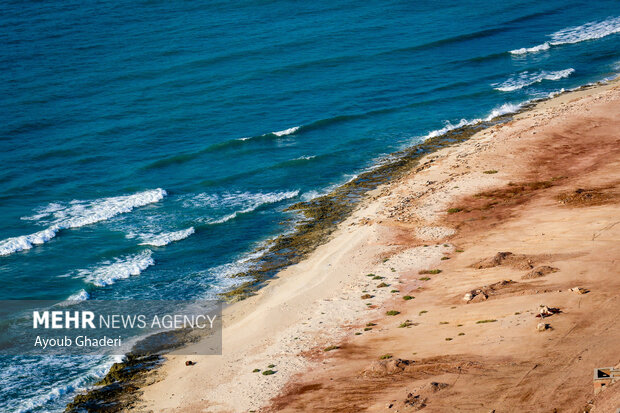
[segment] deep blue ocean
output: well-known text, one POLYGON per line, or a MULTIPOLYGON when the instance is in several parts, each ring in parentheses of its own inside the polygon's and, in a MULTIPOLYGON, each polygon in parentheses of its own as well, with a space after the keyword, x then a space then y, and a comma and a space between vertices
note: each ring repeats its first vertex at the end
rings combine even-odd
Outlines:
MULTIPOLYGON (((456 126, 519 109, 524 102, 615 76, 620 69, 620 2, 615 0, 583 1, 355 1, 305 2, 271 1, 6 1, 0 15, 0 299, 106 299, 119 298, 186 299, 212 297, 241 281, 229 277, 247 267, 249 257, 269 239, 292 228, 280 222, 293 216, 283 211, 290 204, 325 193, 381 161, 391 153, 456 126)), ((112 361, 108 358, 32 358, 0 358, 0 412, 61 411, 74 394, 101 376, 112 361)))

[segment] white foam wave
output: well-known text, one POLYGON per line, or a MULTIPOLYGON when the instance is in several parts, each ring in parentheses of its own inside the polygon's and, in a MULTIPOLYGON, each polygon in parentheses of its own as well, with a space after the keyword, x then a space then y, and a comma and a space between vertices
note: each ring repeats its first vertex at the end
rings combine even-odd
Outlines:
POLYGON ((614 17, 606 20, 587 23, 579 26, 569 27, 558 31, 550 35, 551 40, 535 47, 518 49, 512 50, 510 53, 518 55, 520 54, 531 53, 549 49, 552 46, 556 46, 566 44, 572 44, 602 38, 616 33, 620 33, 620 17, 614 17))
POLYGON ((548 41, 544 43, 533 47, 527 48, 523 48, 512 50, 511 49, 510 53, 516 55, 521 55, 529 53, 536 53, 536 52, 548 50, 551 46, 548 41))
POLYGON ((194 226, 189 228, 173 232, 164 233, 158 234, 145 234, 139 235, 143 242, 139 245, 164 246, 170 244, 170 243, 184 239, 195 233, 194 226))
POLYGON ((74 200, 68 204, 53 203, 40 210, 34 215, 23 219, 40 221, 47 218, 46 223, 50 225, 47 229, 31 234, 10 238, 0 241, 0 256, 9 255, 21 251, 30 249, 37 245, 41 245, 55 237, 59 231, 66 229, 77 228, 107 220, 117 215, 129 212, 136 208, 160 201, 167 195, 165 190, 159 188, 154 190, 149 190, 130 195, 105 198, 89 201, 74 200))
POLYGON ((506 103, 493 109, 489 113, 485 118, 477 118, 469 120, 467 119, 462 119, 456 123, 451 123, 450 121, 446 121, 444 127, 430 132, 421 139, 424 140, 442 135, 452 130, 462 127, 477 124, 484 121, 490 121, 496 117, 517 112, 530 101, 526 101, 518 104, 506 103))
POLYGON ((294 159, 297 160, 310 160, 315 158, 317 156, 313 155, 305 155, 294 159))
POLYGON ((498 107, 494 108, 484 120, 489 121, 499 116, 517 112, 523 107, 524 103, 518 104, 509 103, 505 103, 498 107))
MULTIPOLYGON (((109 356, 105 357, 84 358, 82 362, 92 364, 85 373, 67 381, 63 385, 49 389, 43 386, 34 396, 19 402, 12 411, 19 413, 28 413, 34 410, 38 411, 47 404, 55 401, 68 394, 74 393, 78 391, 85 390, 89 384, 103 378, 107 373, 114 363, 121 362, 125 356, 109 356)), ((75 358, 68 357, 48 356, 44 356, 44 358, 32 361, 26 360, 19 363, 25 363, 27 368, 36 369, 43 365, 49 368, 56 365, 60 368, 67 368, 67 366, 74 362, 75 358)), ((20 365, 20 368, 25 368, 20 365)))
POLYGON ((210 224, 216 224, 223 223, 235 218, 239 215, 253 211, 263 205, 275 203, 298 196, 299 190, 292 191, 265 193, 237 192, 226 192, 219 194, 200 193, 188 198, 183 201, 183 206, 187 208, 216 209, 214 215, 217 214, 217 210, 226 209, 234 211, 218 218, 205 218, 200 221, 210 224))
POLYGON ((89 299, 90 297, 89 293, 85 290, 83 289, 78 292, 68 297, 66 301, 84 301, 89 299))
POLYGON ((289 191, 289 192, 265 194, 252 194, 252 198, 246 207, 217 219, 207 219, 205 222, 209 224, 218 224, 223 223, 235 218, 239 215, 251 212, 263 205, 268 204, 275 203, 295 197, 299 194, 299 191, 289 191))
POLYGON ((0 241, 0 256, 10 255, 10 254, 21 251, 30 249, 37 245, 40 245, 50 240, 55 237, 59 229, 60 228, 52 227, 32 234, 10 238, 0 241))
POLYGON ((448 121, 446 122, 444 127, 430 132, 424 137, 427 139, 435 137, 440 136, 452 130, 471 124, 476 123, 480 121, 480 119, 476 119, 472 121, 465 119, 461 119, 460 121, 454 124, 448 121))
POLYGON ((274 135, 279 136, 283 136, 291 134, 299 130, 300 126, 296 126, 296 127, 289 128, 281 131, 272 132, 274 135))
POLYGON ((64 204, 58 203, 51 203, 46 206, 37 210, 37 213, 31 216, 22 217, 19 219, 26 220, 36 221, 46 217, 53 213, 61 210, 65 208, 64 204))
POLYGON ((113 284, 117 281, 141 274, 147 268, 155 264, 151 250, 146 250, 139 253, 104 261, 99 264, 95 267, 90 269, 78 270, 77 275, 96 286, 101 287, 107 286, 113 284))
POLYGON ((572 68, 561 70, 548 72, 543 70, 539 72, 531 73, 527 71, 520 73, 518 76, 512 77, 500 84, 494 84, 496 90, 507 92, 518 90, 523 88, 546 80, 553 81, 565 78, 571 75, 575 70, 572 68))

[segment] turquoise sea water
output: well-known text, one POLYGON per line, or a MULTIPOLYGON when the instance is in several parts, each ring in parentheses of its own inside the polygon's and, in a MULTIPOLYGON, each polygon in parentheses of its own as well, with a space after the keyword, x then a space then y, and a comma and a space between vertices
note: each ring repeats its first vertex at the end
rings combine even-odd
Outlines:
MULTIPOLYGON (((270 238, 291 228, 279 223, 292 215, 282 212, 287 205, 319 195, 381 161, 387 154, 459 125, 518 109, 526 101, 615 76, 620 67, 620 4, 616 1, 582 2, 578 1, 288 2, 284 1, 194 2, 153 0, 125 2, 5 1, 0 20, 0 299, 107 299, 118 298, 185 299, 211 297, 236 285, 230 276, 244 269, 252 253, 270 238)), ((0 411, 58 411, 79 390, 104 373, 110 359, 0 358, 0 411)))

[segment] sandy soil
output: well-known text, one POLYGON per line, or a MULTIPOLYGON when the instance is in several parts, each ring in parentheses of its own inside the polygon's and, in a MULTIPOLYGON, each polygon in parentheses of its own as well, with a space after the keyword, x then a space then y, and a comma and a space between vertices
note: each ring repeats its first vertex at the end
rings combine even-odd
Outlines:
POLYGON ((423 411, 520 412, 526 411, 613 412, 620 404, 620 384, 593 395, 592 369, 620 363, 620 294, 620 87, 613 83, 596 88, 565 94, 541 104, 507 124, 485 130, 464 143, 435 152, 422 160, 424 169, 377 189, 337 231, 332 238, 303 262, 287 269, 255 296, 226 308, 223 356, 172 356, 153 374, 137 410, 163 412, 234 412, 255 411, 396 412, 423 411), (561 311, 543 319, 538 317, 541 304, 561 311), (274 375, 260 374, 273 364, 274 375), (185 366, 186 359, 198 364, 185 366))

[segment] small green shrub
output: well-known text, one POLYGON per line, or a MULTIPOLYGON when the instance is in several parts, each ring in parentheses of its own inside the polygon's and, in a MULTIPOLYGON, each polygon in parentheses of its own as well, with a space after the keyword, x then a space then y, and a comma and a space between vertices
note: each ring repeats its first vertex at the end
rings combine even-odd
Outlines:
POLYGON ((434 275, 438 274, 442 272, 442 270, 438 269, 435 269, 431 270, 423 270, 419 271, 419 275, 431 274, 434 275))

